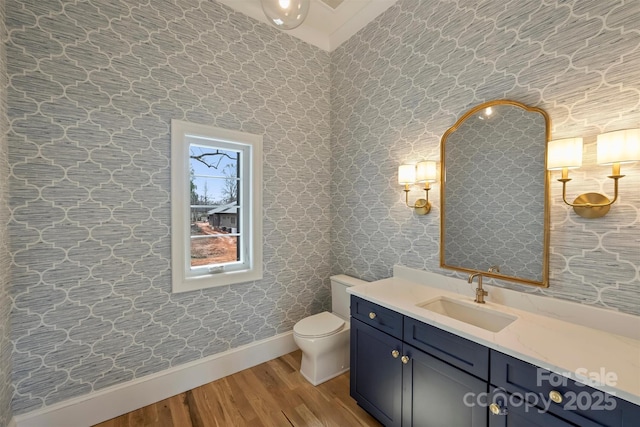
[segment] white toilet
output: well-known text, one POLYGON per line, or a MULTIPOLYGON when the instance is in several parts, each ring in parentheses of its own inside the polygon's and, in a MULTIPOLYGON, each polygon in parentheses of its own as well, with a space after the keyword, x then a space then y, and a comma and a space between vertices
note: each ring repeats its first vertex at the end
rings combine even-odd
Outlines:
POLYGON ((301 374, 314 386, 324 382, 345 372, 349 369, 350 363, 349 343, 350 339, 350 294, 346 292, 347 287, 367 282, 345 275, 331 276, 332 312, 324 312, 310 316, 301 320, 294 325, 294 341, 302 351, 301 374))

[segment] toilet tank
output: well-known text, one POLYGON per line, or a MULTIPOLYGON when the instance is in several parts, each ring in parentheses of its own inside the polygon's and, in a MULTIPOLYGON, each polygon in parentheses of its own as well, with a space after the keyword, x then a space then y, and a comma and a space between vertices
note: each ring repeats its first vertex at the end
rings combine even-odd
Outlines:
POLYGON ((347 293, 346 289, 351 286, 362 284, 368 282, 346 275, 331 276, 332 312, 345 319, 349 319, 350 313, 350 294, 347 293))

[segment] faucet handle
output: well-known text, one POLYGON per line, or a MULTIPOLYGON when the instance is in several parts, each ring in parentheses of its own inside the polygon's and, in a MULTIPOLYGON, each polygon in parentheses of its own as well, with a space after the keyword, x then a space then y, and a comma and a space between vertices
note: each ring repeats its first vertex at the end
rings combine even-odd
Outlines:
POLYGON ((484 304, 485 302, 483 297, 488 296, 488 291, 484 290, 481 285, 480 283, 479 286, 475 291, 476 291, 476 297, 474 301, 475 302, 480 304, 484 304))

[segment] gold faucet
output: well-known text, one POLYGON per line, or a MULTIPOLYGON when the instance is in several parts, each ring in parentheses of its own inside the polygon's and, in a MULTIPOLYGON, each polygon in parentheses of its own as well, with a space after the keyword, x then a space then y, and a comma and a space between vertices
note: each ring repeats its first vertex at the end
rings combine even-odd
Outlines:
POLYGON ((488 295, 488 292, 486 291, 482 288, 482 274, 480 273, 469 274, 468 282, 469 284, 473 283, 473 280, 477 275, 478 279, 478 286, 475 291, 476 291, 476 297, 474 301, 475 302, 481 304, 485 304, 484 297, 488 295))

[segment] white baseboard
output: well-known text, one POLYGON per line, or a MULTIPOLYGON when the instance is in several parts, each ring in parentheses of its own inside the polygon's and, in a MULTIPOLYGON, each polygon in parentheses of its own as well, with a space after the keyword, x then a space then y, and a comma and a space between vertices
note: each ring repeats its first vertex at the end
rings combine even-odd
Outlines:
POLYGON ((8 427, 74 427, 91 426, 202 385, 278 357, 298 349, 294 342, 292 332, 288 332, 240 347, 137 379, 52 405, 44 408, 14 417, 8 427))

